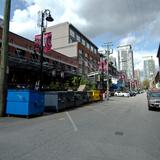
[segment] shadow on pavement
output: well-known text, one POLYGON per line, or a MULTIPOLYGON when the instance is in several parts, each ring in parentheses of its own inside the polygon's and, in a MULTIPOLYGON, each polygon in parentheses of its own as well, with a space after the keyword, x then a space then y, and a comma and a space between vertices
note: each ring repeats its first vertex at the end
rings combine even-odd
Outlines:
POLYGON ((160 108, 151 108, 147 110, 155 112, 160 112, 160 108))

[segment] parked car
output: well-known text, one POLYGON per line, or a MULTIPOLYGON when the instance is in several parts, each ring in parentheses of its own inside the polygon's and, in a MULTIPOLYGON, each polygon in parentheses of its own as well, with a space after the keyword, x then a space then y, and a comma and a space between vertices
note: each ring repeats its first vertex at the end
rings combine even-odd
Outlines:
POLYGON ((115 91, 110 91, 110 96, 114 96, 115 95, 115 91))
POLYGON ((116 96, 122 96, 122 92, 121 91, 117 91, 113 94, 116 96))
POLYGON ((130 93, 128 92, 123 92, 123 96, 126 97, 130 97, 130 93))
POLYGON ((130 96, 129 92, 116 91, 114 95, 116 96, 125 97, 129 97, 130 96))
POLYGON ((150 110, 154 108, 159 108, 160 110, 160 90, 156 90, 158 89, 154 90, 151 90, 147 91, 147 95, 148 105, 148 109, 150 110))
POLYGON ((136 96, 136 92, 131 90, 132 91, 129 91, 130 96, 136 96))

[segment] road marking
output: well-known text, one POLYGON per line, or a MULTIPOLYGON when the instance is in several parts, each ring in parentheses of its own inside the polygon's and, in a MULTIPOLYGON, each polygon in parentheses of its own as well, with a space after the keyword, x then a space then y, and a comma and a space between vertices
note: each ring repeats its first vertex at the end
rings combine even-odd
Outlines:
POLYGON ((79 131, 78 130, 77 126, 76 125, 68 112, 66 112, 67 115, 73 127, 75 132, 79 131))

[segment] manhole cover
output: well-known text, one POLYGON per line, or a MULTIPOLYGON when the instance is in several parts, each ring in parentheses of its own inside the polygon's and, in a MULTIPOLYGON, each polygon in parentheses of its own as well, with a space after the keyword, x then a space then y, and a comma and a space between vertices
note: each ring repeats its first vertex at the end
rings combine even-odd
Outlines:
POLYGON ((124 133, 120 131, 116 131, 115 134, 116 135, 123 136, 124 134, 124 133))

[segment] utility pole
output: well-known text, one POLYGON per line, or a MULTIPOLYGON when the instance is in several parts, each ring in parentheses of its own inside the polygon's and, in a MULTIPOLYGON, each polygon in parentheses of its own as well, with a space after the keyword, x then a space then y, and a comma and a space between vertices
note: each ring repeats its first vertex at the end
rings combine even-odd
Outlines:
POLYGON ((2 36, 2 46, 0 58, 1 62, 0 60, 0 117, 3 116, 4 116, 5 110, 6 101, 7 89, 7 73, 8 57, 8 42, 9 28, 10 12, 10 8, 11 0, 6 0, 5 3, 4 15, 4 19, 3 23, 4 21, 2 36))
POLYGON ((103 93, 104 91, 104 64, 105 66, 104 61, 104 55, 102 54, 100 54, 100 63, 101 67, 100 65, 101 71, 101 75, 100 79, 101 85, 100 89, 101 89, 103 93))
POLYGON ((113 46, 112 42, 106 42, 108 43, 104 43, 103 47, 106 47, 108 49, 106 50, 105 51, 105 55, 107 59, 107 99, 109 99, 109 55, 113 53, 113 49, 111 49, 111 46, 113 46))

